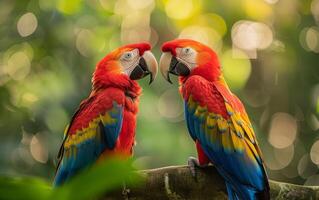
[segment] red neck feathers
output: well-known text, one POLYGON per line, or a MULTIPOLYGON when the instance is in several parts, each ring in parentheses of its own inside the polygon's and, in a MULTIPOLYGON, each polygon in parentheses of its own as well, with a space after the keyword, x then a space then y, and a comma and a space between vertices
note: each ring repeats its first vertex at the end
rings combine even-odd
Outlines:
POLYGON ((134 98, 138 97, 141 93, 141 88, 136 81, 132 80, 126 75, 120 72, 119 73, 119 68, 117 67, 115 62, 109 62, 105 65, 104 66, 103 59, 97 66, 92 79, 93 86, 93 90, 95 91, 109 87, 119 88, 120 89, 126 92, 133 98, 134 98))

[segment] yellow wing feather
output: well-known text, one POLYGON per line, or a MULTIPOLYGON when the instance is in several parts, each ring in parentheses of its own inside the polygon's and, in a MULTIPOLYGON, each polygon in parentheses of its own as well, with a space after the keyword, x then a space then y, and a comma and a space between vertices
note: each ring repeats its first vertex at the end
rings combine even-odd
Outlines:
MULTIPOLYGON (((112 118, 110 114, 111 113, 106 112, 105 114, 101 115, 89 122, 89 124, 87 127, 80 130, 76 131, 76 133, 71 135, 68 135, 64 143, 64 148, 67 153, 68 149, 71 149, 71 153, 68 155, 74 155, 74 151, 76 154, 76 148, 73 148, 87 140, 94 138, 97 136, 97 130, 98 124, 101 120, 103 123, 104 124, 111 124, 116 122, 116 119, 112 118)), ((66 129, 67 131, 68 129, 68 125, 66 129)))

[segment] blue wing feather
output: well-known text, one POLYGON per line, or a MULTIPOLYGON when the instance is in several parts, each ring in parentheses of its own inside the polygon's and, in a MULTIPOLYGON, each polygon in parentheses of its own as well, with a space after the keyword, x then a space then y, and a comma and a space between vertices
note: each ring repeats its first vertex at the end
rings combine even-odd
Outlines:
POLYGON ((194 120, 192 116, 193 116, 193 111, 189 109, 189 108, 186 101, 184 101, 184 105, 185 115, 186 122, 189 132, 190 135, 195 142, 196 138, 196 135, 192 133, 195 133, 194 128, 194 120))
POLYGON ((111 110, 110 115, 113 119, 117 119, 115 123, 109 123, 103 124, 104 133, 106 140, 106 145, 109 149, 113 149, 116 143, 116 141, 118 137, 122 126, 123 114, 123 107, 114 102, 112 112, 111 110))

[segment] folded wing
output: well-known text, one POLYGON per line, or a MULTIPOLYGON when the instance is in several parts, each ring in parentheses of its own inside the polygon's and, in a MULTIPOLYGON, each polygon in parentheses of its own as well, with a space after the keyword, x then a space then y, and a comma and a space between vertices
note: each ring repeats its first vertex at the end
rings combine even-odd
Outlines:
POLYGON ((74 115, 69 126, 66 129, 65 136, 58 155, 59 161, 55 178, 54 185, 60 185, 80 170, 89 166, 97 160, 104 150, 114 148, 122 127, 123 116, 124 108, 121 104, 114 100, 106 99, 107 102, 101 102, 100 97, 92 96, 81 104, 78 110, 74 115), (78 126, 79 128, 76 127, 72 129, 72 126, 78 126), (104 104, 104 108, 100 106, 104 104))
MULTIPOLYGON (((242 193, 241 196, 246 197, 250 195, 250 189, 254 195, 265 189, 268 185, 267 179, 262 160, 260 151, 256 141, 255 135, 248 117, 243 106, 237 97, 236 97, 226 88, 222 85, 214 84, 210 84, 197 88, 193 88, 187 91, 187 97, 185 100, 185 116, 190 135, 195 140, 199 141, 205 153, 210 159, 227 182, 232 184, 237 193, 242 193), (209 92, 214 95, 219 95, 223 98, 213 98, 221 100, 227 114, 222 113, 205 98, 202 95, 209 92), (200 95, 197 94, 197 91, 201 91, 200 95), (244 184, 245 189, 242 188, 244 184)), ((206 84, 202 82, 200 84, 206 84)))

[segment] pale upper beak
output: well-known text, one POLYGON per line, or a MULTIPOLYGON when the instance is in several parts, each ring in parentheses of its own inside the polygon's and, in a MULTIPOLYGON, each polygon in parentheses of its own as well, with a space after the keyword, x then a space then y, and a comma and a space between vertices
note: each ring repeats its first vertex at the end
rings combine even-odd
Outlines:
POLYGON ((161 56, 159 64, 160 70, 162 75, 168 82, 172 83, 169 76, 169 70, 171 61, 173 56, 172 55, 170 52, 164 52, 161 56))
POLYGON ((172 82, 169 75, 170 73, 179 76, 186 76, 190 74, 190 69, 185 63, 180 61, 174 56, 169 52, 164 52, 161 57, 160 59, 160 63, 159 64, 161 73, 166 80, 170 83, 172 83, 172 82))
POLYGON ((150 79, 149 84, 151 84, 155 78, 157 74, 158 69, 158 65, 156 59, 152 53, 150 52, 152 51, 145 51, 143 55, 141 57, 138 64, 131 73, 130 76, 131 79, 134 80, 140 79, 146 77, 144 76, 150 75, 150 79))

